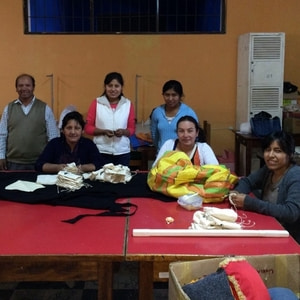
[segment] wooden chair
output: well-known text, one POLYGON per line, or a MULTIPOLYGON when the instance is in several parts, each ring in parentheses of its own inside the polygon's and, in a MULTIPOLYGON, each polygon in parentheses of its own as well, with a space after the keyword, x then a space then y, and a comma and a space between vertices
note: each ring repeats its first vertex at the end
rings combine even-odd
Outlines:
POLYGON ((130 153, 130 160, 129 167, 132 171, 135 170, 142 170, 144 166, 143 165, 142 156, 142 152, 136 150, 132 150, 130 153))
POLYGON ((131 157, 130 161, 129 166, 131 170, 136 170, 147 171, 148 169, 148 165, 149 161, 151 161, 155 160, 156 154, 156 148, 152 146, 140 146, 135 150, 131 150, 131 157))
POLYGON ((206 139, 207 144, 210 144, 211 140, 211 124, 206 120, 204 120, 203 123, 203 128, 206 139))

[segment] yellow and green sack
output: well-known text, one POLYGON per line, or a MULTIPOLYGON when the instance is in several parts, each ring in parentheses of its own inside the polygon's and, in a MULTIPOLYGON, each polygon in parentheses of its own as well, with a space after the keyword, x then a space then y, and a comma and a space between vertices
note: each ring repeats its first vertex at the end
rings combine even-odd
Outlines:
POLYGON ((201 166, 193 165, 190 159, 184 152, 176 151, 167 151, 159 160, 155 166, 149 171, 147 181, 148 185, 152 191, 156 191, 169 196, 177 198, 186 194, 197 193, 203 198, 203 203, 214 203, 223 201, 224 197, 238 180, 237 176, 233 175, 227 167, 223 165, 203 165, 201 166))

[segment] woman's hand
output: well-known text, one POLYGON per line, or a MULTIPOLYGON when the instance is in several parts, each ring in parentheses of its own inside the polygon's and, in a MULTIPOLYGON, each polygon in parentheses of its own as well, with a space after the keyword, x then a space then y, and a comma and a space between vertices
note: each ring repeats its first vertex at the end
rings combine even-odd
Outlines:
POLYGON ((116 137, 127 136, 128 138, 129 134, 129 130, 127 129, 118 129, 114 132, 116 137))
POLYGON ((57 173, 63 170, 67 167, 67 164, 60 164, 45 163, 42 167, 42 171, 46 173, 57 173))
POLYGON ((67 164, 58 164, 57 166, 57 170, 58 172, 64 170, 67 166, 67 164))
POLYGON ((109 137, 113 137, 114 136, 119 137, 126 136, 128 137, 130 133, 128 129, 121 129, 121 128, 114 131, 109 129, 100 129, 96 128, 94 132, 95 137, 96 136, 101 135, 105 135, 109 137))
POLYGON ((89 164, 78 165, 77 167, 79 175, 80 174, 87 172, 92 172, 96 170, 96 168, 94 164, 93 163, 89 163, 89 164))
POLYGON ((0 159, 0 170, 7 170, 7 168, 6 159, 0 159))
POLYGON ((244 202, 246 195, 241 193, 239 193, 236 191, 231 191, 229 195, 229 200, 233 206, 234 205, 237 208, 243 208, 244 206, 244 202))
POLYGON ((114 132, 111 130, 106 129, 106 131, 105 129, 103 134, 109 137, 113 137, 114 136, 114 132))
POLYGON ((112 130, 107 129, 103 129, 95 128, 94 132, 94 136, 96 136, 105 135, 109 137, 113 137, 114 135, 114 131, 112 130))

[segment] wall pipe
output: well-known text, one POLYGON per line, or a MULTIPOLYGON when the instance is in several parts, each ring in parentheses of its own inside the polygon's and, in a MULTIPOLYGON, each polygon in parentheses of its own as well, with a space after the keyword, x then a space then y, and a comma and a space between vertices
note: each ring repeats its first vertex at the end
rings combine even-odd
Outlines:
POLYGON ((138 79, 142 77, 141 75, 136 74, 135 81, 135 113, 136 123, 138 120, 138 79))
POLYGON ((53 112, 54 110, 54 84, 53 80, 54 82, 54 77, 53 73, 51 74, 46 75, 46 77, 50 78, 51 82, 49 83, 51 83, 50 87, 51 99, 51 108, 53 112))

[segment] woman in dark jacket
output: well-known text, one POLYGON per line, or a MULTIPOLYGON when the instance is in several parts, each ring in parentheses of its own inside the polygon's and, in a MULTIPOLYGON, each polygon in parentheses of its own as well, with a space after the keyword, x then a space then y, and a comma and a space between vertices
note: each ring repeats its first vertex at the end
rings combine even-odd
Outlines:
POLYGON ((75 163, 80 172, 89 172, 97 170, 101 168, 103 164, 101 155, 98 149, 92 140, 82 137, 83 130, 85 123, 82 116, 79 112, 74 111, 67 114, 63 119, 62 123, 61 136, 58 138, 53 139, 48 143, 38 159, 36 163, 36 170, 40 172, 51 173, 57 173, 65 168, 70 163, 75 163))
POLYGON ((271 134, 263 139, 262 147, 265 164, 262 168, 254 172, 247 177, 241 178, 234 191, 231 192, 230 198, 235 206, 242 209, 256 212, 275 217, 296 240, 300 244, 300 167, 295 164, 293 157, 295 150, 295 144, 292 136, 283 131, 279 131, 271 134), (252 193, 256 196, 250 196, 249 193, 252 193))

